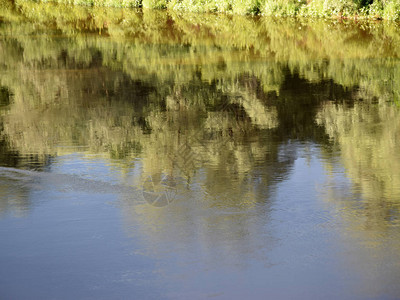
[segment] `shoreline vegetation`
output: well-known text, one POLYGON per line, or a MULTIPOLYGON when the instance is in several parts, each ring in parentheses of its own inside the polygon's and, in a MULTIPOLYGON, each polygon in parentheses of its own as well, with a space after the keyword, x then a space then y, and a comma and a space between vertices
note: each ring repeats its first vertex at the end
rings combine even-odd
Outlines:
MULTIPOLYGON (((66 4, 102 7, 137 8, 162 9, 177 11, 205 13, 222 13, 229 14, 289 17, 336 18, 355 19, 396 20, 400 20, 400 0, 49 0, 39 0, 33 2, 51 2, 61 4, 66 4)), ((14 1, 15 2, 32 2, 30 0, 14 1)))

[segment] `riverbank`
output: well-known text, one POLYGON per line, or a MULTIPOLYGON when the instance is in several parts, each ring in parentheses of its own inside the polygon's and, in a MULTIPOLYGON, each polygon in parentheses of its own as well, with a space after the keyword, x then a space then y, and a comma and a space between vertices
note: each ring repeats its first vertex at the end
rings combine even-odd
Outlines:
MULTIPOLYGON (((106 7, 144 8, 159 9, 165 9, 177 11, 186 11, 203 13, 208 12, 245 15, 286 16, 297 16, 319 18, 338 18, 371 19, 400 20, 400 0, 63 0, 45 1, 47 0, 38 2, 52 2, 66 4, 106 7)), ((16 0, 13 2, 28 2, 24 0, 16 0)))

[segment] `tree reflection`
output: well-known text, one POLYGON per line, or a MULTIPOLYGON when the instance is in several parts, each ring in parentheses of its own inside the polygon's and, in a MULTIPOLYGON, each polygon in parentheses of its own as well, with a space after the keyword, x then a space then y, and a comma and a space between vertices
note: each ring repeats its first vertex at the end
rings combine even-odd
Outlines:
MULTIPOLYGON (((3 58, 1 83, 4 157, 10 157, 7 150, 22 156, 35 155, 45 166, 49 156, 55 156, 85 148, 86 153, 97 153, 122 164, 135 157, 141 157, 143 179, 165 175, 184 178, 190 184, 191 178, 204 174, 204 188, 208 195, 222 195, 230 206, 249 207, 267 199, 277 179, 286 177, 296 156, 296 148, 291 141, 309 141, 330 146, 330 137, 340 141, 341 133, 331 132, 329 117, 332 109, 326 101, 339 100, 351 103, 361 97, 373 101, 396 100, 399 65, 397 61, 397 28, 387 25, 369 27, 367 23, 355 26, 335 23, 264 19, 224 16, 205 16, 201 20, 190 14, 184 16, 153 11, 109 10, 39 4, 12 2, 5 2, 0 33, 2 37, 0 50, 3 58), (315 126, 316 115, 322 105, 317 120, 321 126, 315 126), (382 36, 393 42, 382 44, 382 36), (35 29, 25 21, 35 22, 35 29), (218 180, 226 182, 225 186, 217 184, 218 180)), ((387 178, 396 179, 389 169, 381 168, 378 187, 372 189, 374 193, 386 194, 391 184, 383 184, 387 178)), ((392 154, 380 150, 369 150, 380 154, 375 163, 392 154)), ((382 132, 380 139, 390 139, 382 132)), ((362 170, 371 166, 361 165, 362 170)))
POLYGON ((352 105, 328 103, 323 106, 318 115, 318 122, 324 126, 327 132, 340 149, 340 157, 348 175, 354 185, 354 190, 362 195, 362 207, 352 201, 342 203, 364 218, 364 222, 358 225, 366 229, 384 231, 387 227, 399 222, 398 218, 400 206, 400 175, 398 171, 400 167, 399 144, 400 125, 399 121, 400 111, 397 107, 389 103, 380 103, 376 105, 363 101, 357 101, 352 105), (354 210, 353 205, 358 208, 354 210))
MULTIPOLYGON (((400 167, 400 156, 398 150, 400 146, 400 109, 392 103, 382 102, 376 103, 364 98, 364 101, 357 101, 351 104, 341 103, 325 103, 318 112, 317 120, 324 128, 338 148, 339 161, 351 182, 350 187, 345 188, 341 182, 337 182, 333 172, 329 172, 330 177, 327 190, 323 194, 324 198, 335 206, 344 222, 343 226, 344 238, 353 240, 347 245, 354 245, 351 250, 358 255, 352 255, 352 260, 344 263, 349 263, 362 274, 365 274, 363 289, 370 295, 374 297, 384 294, 396 298, 400 291, 395 281, 399 276, 399 265, 392 262, 400 260, 400 238, 398 228, 400 221, 400 175, 398 171, 400 167)), ((328 170, 334 170, 335 166, 331 157, 326 163, 328 170)))

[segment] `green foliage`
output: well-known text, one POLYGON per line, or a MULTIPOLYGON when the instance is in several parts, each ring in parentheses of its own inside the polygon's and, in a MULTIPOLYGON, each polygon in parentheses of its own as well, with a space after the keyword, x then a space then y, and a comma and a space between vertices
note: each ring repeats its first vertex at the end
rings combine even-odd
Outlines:
POLYGON ((386 2, 385 1, 385 5, 383 5, 383 12, 382 17, 383 19, 392 20, 399 20, 400 18, 400 1, 396 0, 390 0, 386 2))
POLYGON ((224 1, 226 0, 220 2, 212 0, 173 0, 169 2, 168 7, 170 9, 180 11, 205 12, 214 12, 219 10, 219 7, 224 10, 224 6, 227 5, 224 1))
POLYGON ((262 8, 261 7, 261 12, 263 15, 272 16, 296 16, 300 10, 305 4, 305 1, 301 0, 300 1, 296 0, 282 0, 278 1, 272 0, 266 0, 262 8))
MULTIPOLYGON (((247 15, 286 16, 320 17, 325 18, 339 17, 344 18, 381 18, 391 20, 400 20, 400 0, 38 0, 38 2, 51 2, 67 4, 93 6, 116 7, 142 7, 154 9, 167 9, 178 11, 207 13, 208 12, 220 12, 232 14, 247 15)), ((14 0, 18 3, 28 2, 32 0, 14 0)))
POLYGON ((167 7, 167 0, 142 0, 142 6, 145 8, 162 9, 167 7))
POLYGON ((215 12, 232 13, 242 15, 255 15, 260 13, 261 1, 259 0, 171 0, 168 5, 168 8, 172 10, 182 11, 201 12, 215 12))
POLYGON ((234 0, 232 4, 232 12, 236 14, 240 14, 244 15, 245 14, 258 14, 260 11, 261 0, 234 0))
POLYGON ((351 0, 312 0, 307 6, 303 6, 301 14, 304 16, 327 17, 337 16, 346 17, 355 15, 357 12, 357 4, 351 0))
MULTIPOLYGON (((49 2, 62 4, 75 5, 89 6, 102 7, 111 7, 128 8, 141 7, 142 5, 142 0, 38 0, 34 2, 39 2, 45 3, 49 2)), ((15 2, 28 2, 25 0, 15 0, 15 2)), ((161 7, 154 6, 154 8, 159 8, 161 7)), ((30 1, 32 0, 27 0, 30 1)))

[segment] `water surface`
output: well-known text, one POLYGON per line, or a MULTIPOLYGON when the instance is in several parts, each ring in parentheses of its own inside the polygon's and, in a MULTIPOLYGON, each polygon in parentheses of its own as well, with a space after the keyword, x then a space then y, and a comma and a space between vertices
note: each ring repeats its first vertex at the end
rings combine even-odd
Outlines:
POLYGON ((3 1, 0 17, 0 248, 0 299, 243 299, 395 299, 400 297, 400 116, 400 32, 395 23, 357 23, 236 17, 230 16, 176 14, 171 12, 86 8, 3 1))

